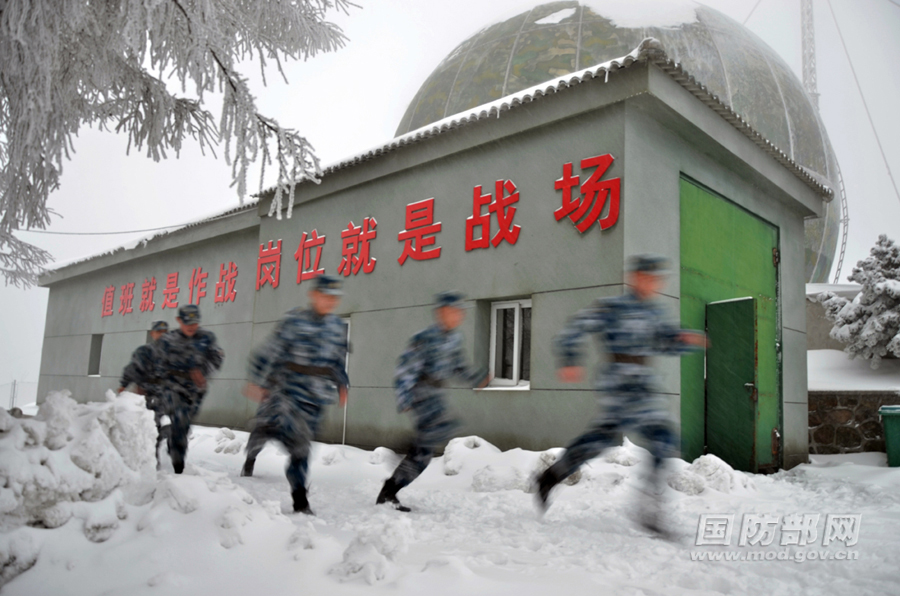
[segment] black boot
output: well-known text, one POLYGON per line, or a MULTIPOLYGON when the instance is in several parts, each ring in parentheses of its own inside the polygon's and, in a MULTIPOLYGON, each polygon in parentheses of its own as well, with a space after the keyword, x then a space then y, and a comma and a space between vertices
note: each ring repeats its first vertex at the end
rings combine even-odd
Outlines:
POLYGON ((245 462, 241 471, 240 476, 245 477, 252 477, 253 475, 255 463, 255 458, 246 458, 245 462))
POLYGON ((549 495, 551 491, 560 481, 558 477, 551 466, 540 475, 536 482, 536 500, 541 513, 545 513, 549 506, 549 495))
POLYGON ((294 512, 303 513, 307 515, 314 515, 314 513, 311 509, 307 497, 307 491, 305 487, 302 487, 292 491, 293 507, 294 512))
POLYGON ((386 503, 391 503, 397 511, 410 512, 410 508, 405 506, 400 503, 396 496, 401 487, 399 487, 393 478, 389 478, 385 482, 376 500, 376 505, 380 505, 386 503))

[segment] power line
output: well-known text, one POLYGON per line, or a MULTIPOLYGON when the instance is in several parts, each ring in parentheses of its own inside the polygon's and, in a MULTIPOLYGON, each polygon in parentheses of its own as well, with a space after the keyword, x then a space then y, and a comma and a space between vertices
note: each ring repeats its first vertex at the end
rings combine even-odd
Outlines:
POLYGON ((205 223, 237 215, 244 212, 242 210, 235 213, 224 214, 212 217, 207 219, 160 227, 136 230, 105 232, 64 232, 28 229, 16 231, 39 234, 77 236, 95 236, 118 235, 151 232, 179 228, 194 224, 205 223))
POLYGON ((828 5, 834 21, 846 56, 857 87, 861 97, 865 110, 887 170, 888 175, 890 179, 898 199, 900 201, 900 192, 895 181, 876 128, 851 59, 832 5, 831 0, 828 0, 828 5))
POLYGON ((753 14, 761 2, 763 0, 757 0, 756 4, 753 7, 750 12, 744 20, 742 24, 742 25, 746 25, 746 24, 753 14))

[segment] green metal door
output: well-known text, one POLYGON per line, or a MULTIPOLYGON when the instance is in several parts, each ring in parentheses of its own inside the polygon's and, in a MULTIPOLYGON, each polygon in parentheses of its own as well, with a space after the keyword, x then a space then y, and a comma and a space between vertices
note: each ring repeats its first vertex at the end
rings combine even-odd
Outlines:
MULTIPOLYGON (((747 442, 754 448, 756 467, 752 470, 743 465, 737 467, 749 471, 776 469, 781 465, 779 446, 775 440, 781 428, 781 380, 777 347, 780 337, 777 288, 778 272, 777 248, 779 240, 777 228, 728 200, 682 178, 680 192, 680 298, 682 326, 700 330, 706 327, 707 307, 710 303, 746 297, 754 297, 757 340, 757 401, 755 415, 755 436, 747 442)), ((719 455, 707 441, 706 361, 702 352, 683 357, 681 367, 682 456, 689 461, 708 451, 719 455)))
POLYGON ((755 442, 758 412, 757 387, 758 382, 756 353, 758 344, 756 312, 756 300, 752 297, 711 303, 706 306, 707 330, 710 342, 706 357, 706 441, 709 452, 715 454, 736 469, 757 471, 755 442))

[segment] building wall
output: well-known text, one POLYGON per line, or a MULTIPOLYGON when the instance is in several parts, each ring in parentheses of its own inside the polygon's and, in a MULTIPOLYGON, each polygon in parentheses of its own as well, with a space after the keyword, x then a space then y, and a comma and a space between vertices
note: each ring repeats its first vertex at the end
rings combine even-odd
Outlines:
MULTIPOLYGON (((41 394, 68 386, 80 400, 100 399, 104 389, 116 387, 118 374, 149 327, 163 313, 174 324, 174 312, 138 312, 141 280, 156 275, 158 306, 167 273, 178 271, 183 300, 193 267, 209 272, 207 295, 200 303, 204 326, 218 333, 227 354, 224 369, 214 378, 197 422, 244 427, 254 409, 240 394, 247 353, 265 338, 286 310, 306 303, 308 281, 298 284, 295 254, 303 232, 325 234, 321 266, 334 275, 341 260, 341 234, 351 220, 359 227, 367 216, 377 219, 377 237, 370 243, 376 270, 345 278, 345 295, 338 312, 351 320, 350 399, 345 430, 342 412, 335 406, 328 411, 321 438, 354 444, 401 447, 412 432, 409 417, 397 414, 391 380, 396 360, 411 335, 431 323, 433 293, 453 287, 465 291, 475 306, 463 327, 469 360, 487 365, 490 302, 515 298, 532 299, 531 385, 529 390, 451 388, 448 401, 464 421, 463 434, 478 434, 501 447, 543 448, 565 444, 596 413, 590 381, 568 386, 556 380, 551 341, 572 314, 596 298, 622 293, 625 255, 641 252, 659 252, 678 262, 678 186, 681 175, 690 176, 780 227, 784 259, 781 286, 784 358, 785 436, 786 464, 796 463, 799 450, 806 454, 805 375, 805 318, 803 314, 803 217, 811 213, 816 200, 811 191, 727 123, 653 67, 637 65, 613 74, 608 85, 597 80, 504 113, 501 118, 482 121, 329 174, 320 185, 300 184, 291 219, 266 218, 270 196, 259 202, 260 219, 228 226, 220 222, 164 237, 143 249, 93 261, 49 277, 51 293, 41 379, 41 394), (557 222, 552 212, 561 205, 561 193, 553 187, 568 161, 585 182, 590 172, 580 172, 580 159, 609 153, 616 159, 603 177, 623 180, 619 223, 606 231, 595 227, 581 235, 568 219, 557 222), (522 226, 517 243, 466 252, 466 218, 472 215, 474 186, 493 194, 495 180, 512 180, 520 194, 512 224, 522 226), (437 260, 399 262, 407 204, 434 197, 434 221, 442 224, 434 245, 443 251, 437 260), (136 281, 135 313, 100 318, 102 287, 136 281), (279 286, 256 289, 256 260, 260 244, 282 240, 279 286), (239 265, 238 300, 222 306, 211 301, 220 263, 231 261, 239 265), (105 334, 101 377, 86 377, 91 333, 105 334), (794 409, 804 407, 798 431, 794 409)), ((660 390, 672 396, 672 414, 679 414, 680 372, 678 358, 660 358, 660 390)), ((662 299, 673 318, 678 317, 679 282, 673 275, 662 299)), ((590 348, 586 362, 595 366, 598 353, 590 348)), ((491 217, 492 236, 498 229, 496 216, 491 217)))
POLYGON ((256 259, 254 251, 258 234, 254 227, 209 238, 194 239, 188 232, 185 244, 160 253, 129 260, 51 285, 42 357, 39 395, 42 399, 48 392, 67 389, 78 402, 101 400, 108 389, 117 389, 121 373, 135 349, 146 341, 147 333, 153 321, 166 320, 173 329, 176 325, 177 309, 163 308, 163 292, 168 274, 178 272, 178 304, 189 303, 191 274, 196 266, 208 273, 205 297, 199 299, 203 320, 202 325, 216 334, 227 355, 222 370, 215 374, 198 421, 207 424, 244 424, 253 412, 240 392, 245 376, 245 364, 252 334, 252 320, 256 259), (214 298, 220 263, 233 261, 238 267, 236 301, 216 304, 214 298), (92 334, 103 334, 99 376, 87 376, 92 334), (152 311, 140 312, 142 281, 155 277, 157 284, 152 311), (135 282, 131 313, 119 313, 122 285, 135 282), (116 288, 112 316, 100 316, 103 291, 108 285, 116 288))

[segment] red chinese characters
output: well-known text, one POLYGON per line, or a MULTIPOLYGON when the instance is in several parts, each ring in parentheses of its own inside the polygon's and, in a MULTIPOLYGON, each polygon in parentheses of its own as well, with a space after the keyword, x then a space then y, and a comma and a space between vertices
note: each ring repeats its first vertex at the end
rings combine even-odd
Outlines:
POLYGON ((155 307, 154 297, 154 293, 157 285, 155 277, 152 277, 148 279, 146 277, 142 284, 141 295, 141 301, 139 307, 141 312, 153 311, 155 307))
POLYGON ((112 316, 114 308, 115 286, 107 286, 104 290, 102 301, 102 306, 101 317, 112 316))
POLYGON ((229 262, 227 269, 225 264, 220 264, 220 273, 219 280, 215 286, 214 303, 222 303, 235 300, 236 296, 235 284, 238 273, 238 269, 234 262, 229 262))
POLYGON ((199 304, 201 298, 207 295, 206 290, 208 273, 202 271, 202 267, 197 267, 192 270, 191 279, 189 283, 189 304, 199 304), (196 291, 196 303, 195 300, 195 289, 196 291))
POLYGON ((271 284, 273 288, 277 288, 279 284, 282 241, 279 239, 274 247, 272 241, 269 241, 267 246, 261 244, 260 246, 257 267, 257 272, 256 289, 257 291, 267 283, 271 284))
POLYGON ((488 248, 492 244, 495 248, 504 240, 511 244, 516 244, 520 231, 520 226, 511 224, 517 208, 510 206, 519 201, 519 194, 514 183, 509 180, 498 180, 495 184, 494 199, 491 203, 492 195, 482 195, 482 186, 475 186, 473 193, 473 215, 466 219, 466 228, 465 251, 483 248, 488 248), (496 214, 499 227, 499 232, 490 239, 490 217, 491 213, 496 214), (476 227, 480 227, 480 237, 476 238, 474 234, 476 227), (482 208, 488 204, 488 214, 482 214, 482 208))
POLYGON ((134 289, 135 283, 131 282, 123 285, 121 288, 120 305, 118 311, 122 315, 133 312, 133 308, 132 306, 134 294, 134 289))
POLYGON ((359 227, 355 226, 351 220, 348 224, 348 228, 341 233, 342 243, 342 260, 337 272, 346 276, 355 275, 362 269, 367 274, 373 271, 377 260, 370 257, 370 247, 369 242, 376 237, 377 231, 375 230, 377 223, 375 219, 366 217, 363 221, 363 225, 359 227))
POLYGON ((404 242, 403 252, 397 261, 402 265, 406 262, 407 258, 411 257, 415 260, 426 260, 438 258, 441 252, 441 246, 426 251, 425 248, 436 243, 434 235, 442 229, 442 223, 433 223, 434 215, 434 197, 425 200, 407 205, 406 210, 405 229, 398 234, 398 240, 404 242))
POLYGON ((164 301, 161 307, 162 309, 169 308, 178 308, 178 303, 177 296, 180 289, 178 286, 178 272, 167 274, 166 286, 163 290, 164 297, 164 301))
POLYGON ((610 153, 581 160, 580 165, 582 169, 597 167, 589 178, 579 189, 579 197, 572 199, 572 190, 580 185, 580 176, 572 176, 572 162, 563 165, 563 176, 555 182, 554 188, 562 191, 562 206, 553 212, 557 221, 568 216, 580 232, 585 233, 598 219, 601 230, 607 230, 617 222, 619 214, 621 182, 619 178, 599 180, 615 160, 610 153), (609 198, 609 210, 606 217, 599 218, 606 204, 609 198))
POLYGON ((299 284, 303 281, 308 280, 325 273, 325 268, 319 268, 323 247, 325 240, 325 235, 319 235, 315 228, 309 235, 305 231, 302 235, 300 243, 294 257, 298 261, 297 282, 299 284))

